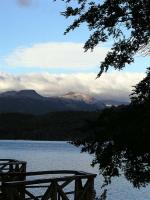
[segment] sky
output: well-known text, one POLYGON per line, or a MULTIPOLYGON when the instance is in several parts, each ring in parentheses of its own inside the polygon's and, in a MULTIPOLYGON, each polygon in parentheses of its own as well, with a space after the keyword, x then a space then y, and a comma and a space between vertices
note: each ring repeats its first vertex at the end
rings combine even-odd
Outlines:
POLYGON ((150 57, 144 57, 140 55, 135 55, 135 62, 119 72, 112 69, 107 73, 102 75, 100 79, 95 79, 98 72, 100 63, 104 58, 110 47, 110 43, 106 44, 101 44, 92 52, 84 52, 83 47, 85 41, 87 40, 90 33, 85 25, 83 25, 78 29, 66 35, 63 34, 66 28, 72 21, 72 19, 66 19, 60 15, 61 11, 65 10, 65 4, 59 0, 55 2, 52 0, 0 0, 0 27, 1 31, 0 36, 0 92, 11 90, 33 89, 45 96, 59 96, 71 91, 86 93, 95 97, 104 99, 125 100, 129 100, 129 95, 134 85, 138 83, 145 75, 146 68, 149 66, 150 61, 150 57))

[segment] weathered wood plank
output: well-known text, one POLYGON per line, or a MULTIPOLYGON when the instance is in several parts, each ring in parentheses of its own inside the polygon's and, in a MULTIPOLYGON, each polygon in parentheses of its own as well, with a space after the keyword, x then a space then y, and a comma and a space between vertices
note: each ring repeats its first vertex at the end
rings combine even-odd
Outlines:
POLYGON ((60 186, 57 184, 57 187, 59 195, 61 196, 63 200, 69 200, 67 196, 60 186))
POLYGON ((31 198, 33 199, 31 200, 39 200, 38 197, 36 197, 30 192, 26 190, 25 189, 25 194, 26 194, 31 198))
POLYGON ((63 188, 65 187, 73 181, 74 181, 73 177, 72 179, 67 180, 62 184, 60 185, 62 189, 63 188))
POLYGON ((50 198, 52 193, 52 184, 50 184, 48 188, 44 194, 41 200, 45 200, 50 198))
POLYGON ((5 182, 6 187, 8 185, 10 185, 15 186, 23 184, 24 186, 24 184, 27 185, 37 184, 44 183, 48 183, 54 181, 60 182, 64 181, 68 179, 68 180, 73 179, 75 180, 79 178, 84 179, 86 179, 94 176, 95 178, 95 175, 76 175, 72 176, 66 176, 57 178, 41 179, 30 180, 24 181, 17 181, 5 182))

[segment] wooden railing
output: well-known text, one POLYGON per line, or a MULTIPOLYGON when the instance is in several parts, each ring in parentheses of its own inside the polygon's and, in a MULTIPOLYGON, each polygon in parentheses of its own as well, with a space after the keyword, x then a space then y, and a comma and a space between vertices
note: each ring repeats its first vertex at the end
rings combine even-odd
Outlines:
POLYGON ((0 159, 0 175, 4 173, 15 172, 26 172, 26 162, 24 161, 20 161, 12 159, 0 159))
POLYGON ((22 161, 15 160, 11 159, 0 159, 0 200, 2 199, 4 200, 3 195, 4 191, 3 188, 3 184, 4 182, 17 181, 24 181, 25 179, 26 178, 24 173, 26 172, 26 162, 22 161))
MULTIPOLYGON (((93 200, 94 198, 94 179, 96 176, 96 174, 94 174, 83 172, 73 171, 63 170, 60 170, 56 171, 44 171, 32 172, 22 173, 26 178, 26 180, 20 181, 11 181, 3 182, 3 199, 8 200, 93 200)), ((19 173, 15 172, 17 173, 13 173, 9 176, 19 176, 19 173)))

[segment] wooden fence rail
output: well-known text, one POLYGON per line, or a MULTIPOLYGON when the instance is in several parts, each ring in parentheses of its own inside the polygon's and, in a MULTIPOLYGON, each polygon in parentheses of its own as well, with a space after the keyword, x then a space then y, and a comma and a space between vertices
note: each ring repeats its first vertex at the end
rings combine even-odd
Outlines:
POLYGON ((3 190, 3 183, 5 182, 14 181, 21 180, 19 181, 24 181, 26 177, 25 175, 26 169, 26 162, 22 161, 15 160, 11 159, 0 159, 0 200, 2 199, 4 200, 3 195, 4 191, 3 190))
MULTIPOLYGON (((8 200, 93 200, 94 198, 94 179, 96 176, 96 174, 92 174, 84 172, 73 171, 67 170, 57 170, 53 171, 42 171, 32 172, 20 173, 27 178, 25 179, 27 180, 7 181, 3 182, 3 199, 8 200)), ((15 172, 13 173, 9 173, 9 176, 19 176, 19 172, 15 172)))
POLYGON ((25 161, 21 161, 10 159, 0 159, 0 174, 10 172, 26 172, 26 163, 25 161))

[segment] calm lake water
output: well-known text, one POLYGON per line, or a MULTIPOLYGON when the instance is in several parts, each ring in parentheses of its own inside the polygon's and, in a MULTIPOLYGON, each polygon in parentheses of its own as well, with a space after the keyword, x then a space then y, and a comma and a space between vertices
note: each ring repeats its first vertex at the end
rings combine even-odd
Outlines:
MULTIPOLYGON (((75 147, 67 142, 62 142, 56 141, 58 142, 28 141, 0 141, 0 158, 11 158, 20 160, 24 160, 28 162, 27 167, 28 171, 30 170, 34 171, 39 170, 60 170, 64 169, 71 170, 77 170, 95 173, 98 174, 95 183, 95 188, 98 194, 99 194, 101 190, 102 180, 103 180, 101 176, 99 176, 98 167, 91 168, 90 164, 93 158, 92 156, 86 153, 80 153, 80 149, 75 147)), ((113 179, 112 184, 108 188, 108 200, 150 200, 150 186, 145 187, 147 188, 136 189, 123 177, 113 179)))

